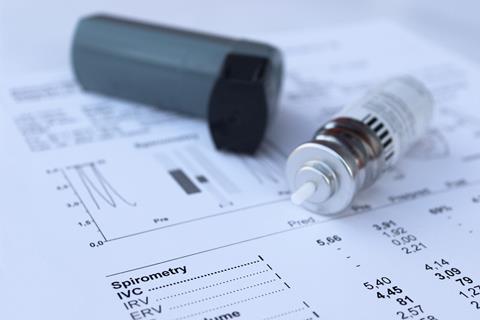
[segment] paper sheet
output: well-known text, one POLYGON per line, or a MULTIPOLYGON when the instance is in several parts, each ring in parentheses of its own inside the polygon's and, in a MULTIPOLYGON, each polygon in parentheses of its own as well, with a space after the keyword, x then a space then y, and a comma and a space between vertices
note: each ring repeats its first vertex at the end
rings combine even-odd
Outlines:
POLYGON ((478 245, 480 238, 480 72, 477 67, 416 37, 390 23, 375 23, 336 30, 318 30, 264 37, 284 49, 287 68, 282 104, 264 146, 255 158, 215 152, 204 123, 150 108, 83 93, 67 71, 10 80, 1 86, 1 178, 0 269, 2 319, 232 319, 477 319, 480 315, 480 279, 478 245), (434 124, 425 137, 396 166, 356 199, 352 207, 340 217, 321 217, 290 204, 283 174, 285 158, 294 146, 309 139, 318 127, 345 104, 362 95, 375 82, 400 73, 411 73, 424 81, 434 93, 437 103, 434 124))

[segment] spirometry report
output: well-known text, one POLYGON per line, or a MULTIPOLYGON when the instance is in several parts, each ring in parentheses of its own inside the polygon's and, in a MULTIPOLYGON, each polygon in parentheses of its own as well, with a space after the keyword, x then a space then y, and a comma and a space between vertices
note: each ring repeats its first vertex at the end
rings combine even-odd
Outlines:
POLYGON ((3 154, 0 160, 0 186, 1 198, 0 247, 1 319, 102 319, 149 320, 176 319, 397 319, 401 320, 472 319, 480 318, 480 276, 478 246, 480 237, 480 70, 476 65, 423 41, 397 26, 381 22, 334 30, 316 30, 263 37, 282 48, 285 54, 286 71, 282 102, 264 145, 254 158, 215 151, 205 123, 156 109, 82 92, 68 71, 11 79, 0 85, 0 141, 3 154), (295 146, 310 139, 316 129, 343 106, 363 95, 370 87, 388 77, 408 73, 420 78, 433 92, 436 102, 433 125, 419 143, 372 187, 361 194, 344 214, 336 217, 321 217, 291 204, 284 178, 285 158, 295 146))

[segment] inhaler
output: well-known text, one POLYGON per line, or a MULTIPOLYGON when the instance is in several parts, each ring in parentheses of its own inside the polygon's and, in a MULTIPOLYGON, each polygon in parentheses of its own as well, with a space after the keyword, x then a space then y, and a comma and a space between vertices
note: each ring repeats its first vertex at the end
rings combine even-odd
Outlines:
POLYGON ((358 101, 342 110, 339 114, 320 128, 315 134, 312 140, 297 147, 289 156, 286 167, 287 180, 292 191, 292 202, 316 213, 327 215, 337 214, 348 208, 355 196, 359 191, 372 185, 386 169, 394 165, 407 150, 425 133, 431 120, 434 102, 432 95, 421 82, 410 76, 401 76, 385 81, 358 101))

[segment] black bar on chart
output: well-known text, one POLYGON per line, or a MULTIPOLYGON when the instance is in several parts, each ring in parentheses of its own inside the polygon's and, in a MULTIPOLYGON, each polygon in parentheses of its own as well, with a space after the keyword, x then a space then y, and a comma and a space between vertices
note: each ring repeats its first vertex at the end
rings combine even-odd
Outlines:
POLYGON ((182 170, 178 169, 173 169, 175 170, 170 170, 169 173, 174 179, 182 188, 188 195, 193 194, 201 192, 201 191, 193 182, 182 170))

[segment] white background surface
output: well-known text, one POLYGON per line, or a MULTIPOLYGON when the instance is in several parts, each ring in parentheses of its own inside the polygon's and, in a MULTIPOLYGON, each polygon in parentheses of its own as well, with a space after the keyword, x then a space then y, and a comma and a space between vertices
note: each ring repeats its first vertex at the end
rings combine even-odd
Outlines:
POLYGON ((69 62, 69 47, 74 26, 79 17, 96 12, 108 12, 156 22, 238 36, 267 32, 306 28, 318 26, 323 28, 356 23, 361 21, 379 19, 392 19, 422 35, 456 51, 480 63, 480 20, 478 16, 480 5, 479 0, 423 0, 337 0, 333 1, 307 0, 288 1, 282 0, 262 0, 225 1, 215 0, 194 1, 181 0, 173 1, 151 0, 130 1, 118 0, 81 0, 76 1, 54 0, 33 1, 29 0, 0 0, 0 79, 15 74, 57 69, 67 66, 69 62))

